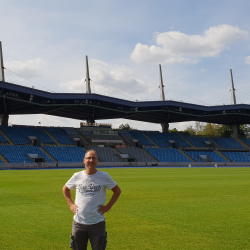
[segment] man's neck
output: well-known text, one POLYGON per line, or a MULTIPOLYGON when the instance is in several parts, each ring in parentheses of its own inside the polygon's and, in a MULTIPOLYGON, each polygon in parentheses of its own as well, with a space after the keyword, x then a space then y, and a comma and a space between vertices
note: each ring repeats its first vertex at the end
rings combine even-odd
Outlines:
POLYGON ((92 175, 96 173, 97 171, 97 169, 85 169, 84 173, 85 171, 85 174, 90 175, 92 175))

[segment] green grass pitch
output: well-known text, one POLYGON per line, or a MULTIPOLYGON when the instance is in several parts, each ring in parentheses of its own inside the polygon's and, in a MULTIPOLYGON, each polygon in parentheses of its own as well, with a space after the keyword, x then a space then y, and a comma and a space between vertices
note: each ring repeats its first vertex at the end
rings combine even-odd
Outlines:
MULTIPOLYGON (((222 249, 229 250, 250 249, 250 168, 233 168, 138 168, 116 169, 100 169, 109 173, 122 189, 121 197, 111 210, 106 215, 106 219, 108 235, 108 243, 107 250, 142 250, 183 249, 198 250, 205 249, 218 250, 222 249)), ((74 169, 68 170, 22 170, 0 171, 0 250, 63 250, 69 249, 71 226, 73 214, 68 207, 62 193, 62 187, 74 172, 81 171, 74 169)), ((112 192, 108 191, 108 199, 112 192)))

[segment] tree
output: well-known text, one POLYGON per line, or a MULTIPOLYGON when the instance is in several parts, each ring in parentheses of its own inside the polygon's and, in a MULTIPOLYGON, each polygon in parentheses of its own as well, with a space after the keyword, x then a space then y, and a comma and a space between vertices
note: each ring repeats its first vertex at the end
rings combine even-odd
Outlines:
POLYGON ((118 129, 125 130, 133 130, 132 126, 131 128, 130 126, 127 122, 126 124, 121 124, 118 129))
POLYGON ((189 134, 193 136, 194 135, 196 135, 196 129, 192 127, 194 126, 191 125, 187 127, 184 131, 184 132, 188 132, 189 134))
POLYGON ((171 133, 172 132, 177 132, 179 131, 175 128, 168 131, 171 133))

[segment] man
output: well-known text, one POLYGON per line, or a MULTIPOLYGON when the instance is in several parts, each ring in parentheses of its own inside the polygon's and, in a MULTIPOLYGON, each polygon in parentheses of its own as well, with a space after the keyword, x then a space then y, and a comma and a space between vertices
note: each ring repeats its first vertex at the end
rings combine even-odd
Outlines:
POLYGON ((63 194, 71 210, 74 214, 74 219, 72 225, 71 243, 70 245, 73 250, 87 250, 87 244, 89 238, 93 250, 106 250, 107 238, 104 213, 110 210, 119 197, 121 191, 119 187, 109 174, 98 170, 96 168, 98 160, 96 152, 93 149, 86 152, 84 159, 85 170, 75 173, 65 185, 63 188, 63 194), (107 205, 104 205, 106 198, 106 188, 113 190, 113 194, 107 205), (74 188, 76 189, 76 193, 75 204, 72 200, 70 191, 74 188))

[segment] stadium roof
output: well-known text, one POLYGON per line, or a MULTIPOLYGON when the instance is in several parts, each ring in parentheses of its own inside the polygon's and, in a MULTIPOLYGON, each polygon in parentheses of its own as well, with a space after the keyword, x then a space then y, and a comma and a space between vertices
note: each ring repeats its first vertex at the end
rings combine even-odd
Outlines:
POLYGON ((114 98, 96 94, 60 93, 54 93, 43 91, 14 84, 0 81, 0 115, 44 114, 80 120, 86 120, 91 121, 121 118, 152 123, 168 123, 192 121, 196 121, 230 125, 250 124, 250 105, 246 104, 211 106, 205 106, 186 103, 173 101, 157 101, 137 102, 114 98))

